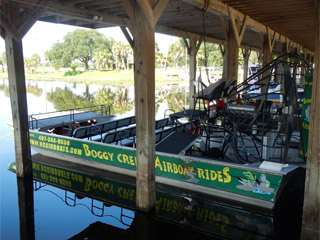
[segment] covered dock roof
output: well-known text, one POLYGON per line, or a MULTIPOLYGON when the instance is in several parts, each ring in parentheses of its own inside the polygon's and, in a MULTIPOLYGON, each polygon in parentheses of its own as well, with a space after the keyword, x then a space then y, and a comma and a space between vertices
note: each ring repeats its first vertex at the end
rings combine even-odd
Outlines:
MULTIPOLYGON (((227 40, 227 25, 225 20, 230 19, 235 25, 235 20, 239 19, 241 27, 238 33, 239 40, 242 46, 248 46, 257 50, 262 48, 262 35, 267 35, 270 39, 270 43, 273 47, 273 52, 280 54, 283 47, 281 43, 286 44, 287 48, 295 48, 306 53, 314 51, 315 29, 315 1, 311 0, 295 1, 297 0, 271 1, 262 0, 258 1, 249 0, 241 1, 227 0, 223 1, 213 0, 169 0, 167 5, 155 4, 154 9, 158 6, 164 8, 163 14, 156 12, 156 16, 159 20, 156 25, 156 32, 187 38, 199 39, 204 35, 206 41, 223 45, 227 40)), ((65 24, 96 29, 114 26, 121 26, 131 28, 131 22, 128 15, 131 14, 126 10, 126 6, 134 1, 109 0, 50 0, 4 0, 0 2, 1 9, 1 24, 3 28, 17 37, 25 34, 29 26, 36 20, 65 24), (10 24, 5 9, 6 3, 19 8, 24 18, 29 19, 18 26, 18 30, 14 31, 10 24)), ((136 2, 145 2, 140 0, 136 2)))

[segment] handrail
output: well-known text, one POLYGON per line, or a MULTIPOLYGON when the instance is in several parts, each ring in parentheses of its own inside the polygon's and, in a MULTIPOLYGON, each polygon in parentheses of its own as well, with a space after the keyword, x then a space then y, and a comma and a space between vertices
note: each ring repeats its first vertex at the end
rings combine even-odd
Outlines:
POLYGON ((88 107, 85 107, 70 109, 55 111, 43 113, 40 113, 29 115, 29 123, 31 124, 31 128, 33 129, 38 128, 38 119, 35 117, 43 115, 43 119, 42 117, 41 120, 50 118, 51 117, 46 117, 46 115, 57 113, 61 113, 65 112, 65 114, 63 115, 62 114, 58 116, 63 116, 64 116, 69 114, 69 117, 70 121, 74 121, 76 111, 80 111, 85 109, 87 111, 82 111, 85 112, 92 111, 101 112, 101 114, 106 114, 110 115, 111 110, 110 106, 108 106, 103 104, 101 105, 92 106, 88 107), (66 112, 70 111, 69 112, 69 113, 66 112))
POLYGON ((105 112, 107 112, 107 108, 108 110, 109 115, 110 113, 110 106, 108 106, 104 104, 100 105, 85 107, 69 109, 62 110, 49 112, 33 114, 29 116, 32 117, 42 115, 50 114, 54 113, 65 112, 70 111, 70 115, 73 114, 74 114, 75 110, 79 110, 88 109, 88 110, 96 108, 100 108, 102 113, 105 112), (103 108, 105 108, 104 112, 103 109, 103 108))

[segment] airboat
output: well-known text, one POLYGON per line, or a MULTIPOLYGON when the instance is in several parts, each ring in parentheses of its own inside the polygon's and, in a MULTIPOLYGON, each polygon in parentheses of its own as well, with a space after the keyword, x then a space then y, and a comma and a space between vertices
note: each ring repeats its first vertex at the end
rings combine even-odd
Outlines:
MULTIPOLYGON (((184 109, 180 112, 172 112, 162 119, 155 121, 155 145, 156 153, 155 160, 156 182, 189 191, 208 195, 217 199, 269 209, 273 209, 277 201, 289 182, 301 173, 301 169, 305 168, 308 135, 309 115, 311 101, 312 69, 300 55, 287 54, 277 58, 242 82, 237 84, 237 79, 222 79, 208 86, 201 85, 194 97, 195 105, 194 109, 184 109), (304 96, 299 98, 298 88, 304 88, 304 96)), ((32 115, 29 121, 30 142, 32 149, 46 157, 79 164, 129 176, 136 176, 136 157, 135 153, 136 133, 135 116, 121 118, 111 115, 108 107, 101 106, 88 109, 77 109, 51 113, 32 115)), ((50 174, 56 175, 60 173, 55 171, 50 174)))

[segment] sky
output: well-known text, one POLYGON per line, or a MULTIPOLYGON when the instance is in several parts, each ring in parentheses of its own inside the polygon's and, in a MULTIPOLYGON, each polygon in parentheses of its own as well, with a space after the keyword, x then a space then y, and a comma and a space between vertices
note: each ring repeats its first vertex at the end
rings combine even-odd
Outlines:
MULTIPOLYGON (((52 45, 58 41, 62 42, 65 35, 70 32, 80 28, 78 27, 69 26, 69 25, 49 23, 37 21, 34 25, 24 37, 22 42, 23 44, 23 51, 24 57, 31 57, 35 52, 39 55, 41 59, 44 59, 44 52, 49 49, 50 49, 52 45)), ((155 38, 158 44, 160 51, 165 54, 167 53, 169 45, 174 42, 178 38, 170 36, 156 33, 155 38)), ((126 39, 119 27, 114 27, 110 28, 106 28, 97 30, 102 33, 108 37, 112 37, 113 39, 127 43, 126 39)), ((5 51, 5 45, 4 40, 0 37, 0 55, 5 51)))

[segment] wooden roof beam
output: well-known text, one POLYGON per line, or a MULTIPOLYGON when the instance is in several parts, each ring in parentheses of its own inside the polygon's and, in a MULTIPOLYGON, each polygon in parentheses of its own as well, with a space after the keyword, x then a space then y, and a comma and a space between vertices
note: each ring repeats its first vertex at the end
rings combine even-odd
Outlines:
POLYGON ((25 17, 21 19, 20 24, 18 28, 19 33, 22 39, 29 30, 41 16, 45 13, 46 9, 41 7, 36 7, 30 12, 24 16, 25 17))
POLYGON ((126 27, 122 26, 120 26, 121 31, 122 31, 126 38, 128 42, 132 49, 134 48, 134 41, 132 37, 129 33, 126 27))
MULTIPOLYGON (((229 16, 230 18, 230 10, 231 8, 235 18, 241 19, 245 19, 245 14, 218 0, 210 0, 209 3, 207 11, 216 14, 224 16, 229 16)), ((262 33, 267 34, 267 26, 255 20, 248 16, 247 17, 247 26, 257 31, 262 33)), ((205 4, 206 4, 206 0, 181 0, 183 1, 197 7, 202 9, 205 4)), ((274 34, 276 39, 279 39, 279 41, 284 43, 286 38, 279 33, 269 28, 274 34)), ((297 48, 300 44, 297 43, 292 41, 292 46, 297 48)))
MULTIPOLYGON (((157 25, 155 29, 157 33, 160 33, 169 35, 177 37, 185 38, 189 39, 198 40, 202 38, 203 36, 200 34, 193 33, 177 29, 170 28, 162 26, 157 25)), ((207 42, 221 45, 225 45, 226 41, 223 39, 219 39, 207 36, 205 38, 206 43, 207 42)), ((254 51, 260 51, 262 50, 254 46, 247 45, 241 44, 240 47, 242 48, 249 47, 254 51)))
POLYGON ((240 47, 242 39, 243 39, 244 34, 247 27, 249 17, 246 15, 245 15, 243 20, 242 21, 243 23, 241 29, 238 29, 237 23, 234 14, 234 10, 232 8, 228 7, 231 23, 235 38, 236 42, 238 47, 240 47))
POLYGON ((151 6, 148 0, 137 0, 138 3, 144 14, 149 27, 152 28, 154 28, 163 12, 167 5, 169 1, 170 0, 158 0, 155 6, 151 6))
MULTIPOLYGON (((95 21, 104 22, 109 24, 112 23, 121 26, 127 26, 131 24, 127 18, 122 18, 106 14, 96 11, 76 8, 73 6, 69 6, 62 4, 58 2, 54 2, 46 0, 42 0, 42 1, 41 5, 38 4, 38 0, 23 0, 24 3, 29 5, 42 7, 47 9, 48 12, 55 13, 56 15, 72 17, 76 19, 85 20, 90 22, 95 21)), ((11 1, 15 2, 19 2, 21 1, 13 0, 11 1)))
POLYGON ((17 42, 21 41, 20 35, 15 25, 13 25, 11 21, 8 18, 3 10, 1 10, 0 15, 1 25, 7 33, 9 33, 12 38, 14 38, 17 42))

